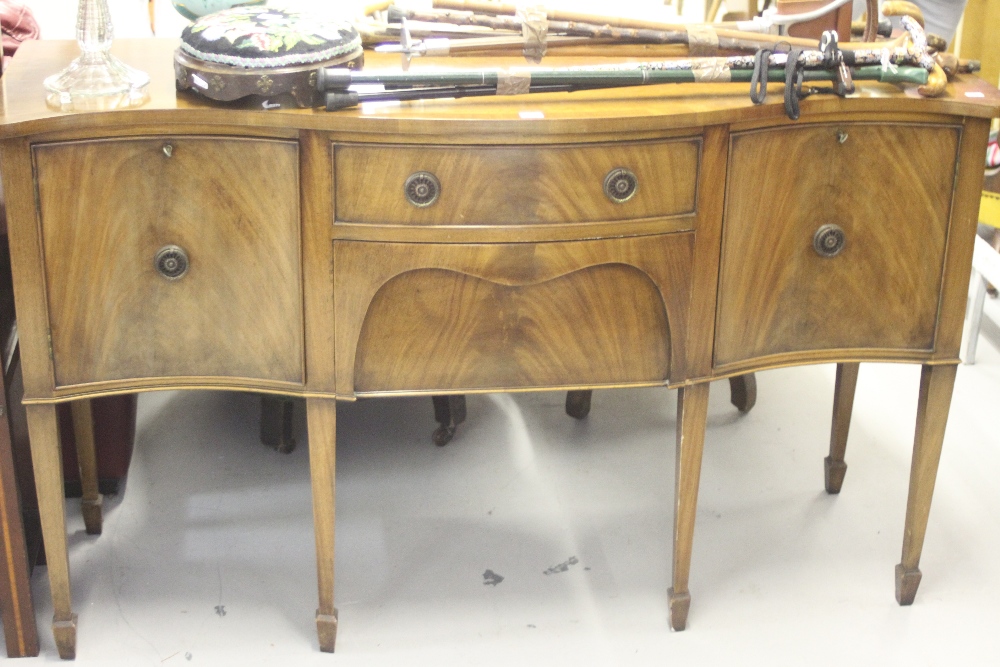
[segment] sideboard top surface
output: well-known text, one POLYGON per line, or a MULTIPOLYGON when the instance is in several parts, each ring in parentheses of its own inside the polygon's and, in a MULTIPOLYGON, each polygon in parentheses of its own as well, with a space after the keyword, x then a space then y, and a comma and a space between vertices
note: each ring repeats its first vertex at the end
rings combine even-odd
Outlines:
MULTIPOLYGON (((142 125, 180 124, 323 130, 359 133, 476 135, 484 138, 517 135, 529 141, 532 136, 560 134, 637 132, 667 130, 733 122, 786 122, 779 84, 763 106, 751 105, 746 84, 679 84, 567 93, 371 105, 330 113, 320 109, 269 110, 238 109, 202 100, 190 93, 175 91, 172 55, 179 42, 173 39, 117 39, 112 50, 127 63, 151 74, 150 101, 136 109, 94 113, 64 113, 47 107, 42 79, 64 67, 79 51, 76 41, 56 40, 25 42, 0 81, 0 137, 142 125)), ((967 116, 987 118, 1000 114, 1000 91, 975 77, 965 76, 948 85, 945 96, 935 99, 920 98, 915 91, 884 84, 862 83, 855 94, 843 100, 831 95, 815 95, 802 102, 803 120, 836 114, 892 113, 967 116)), ((469 58, 425 59, 414 62, 414 70, 429 67, 524 67, 525 61, 519 58, 469 58)), ((398 67, 398 57, 366 52, 366 69, 398 67)), ((588 63, 585 58, 552 58, 545 61, 546 66, 588 63)))

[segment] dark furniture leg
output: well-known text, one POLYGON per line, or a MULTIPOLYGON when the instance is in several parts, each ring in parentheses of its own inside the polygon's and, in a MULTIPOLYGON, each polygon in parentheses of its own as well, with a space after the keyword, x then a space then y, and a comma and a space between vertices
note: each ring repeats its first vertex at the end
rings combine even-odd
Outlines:
POLYGON ((570 416, 576 419, 581 420, 587 417, 591 408, 592 390, 574 390, 567 392, 565 407, 566 413, 570 416))
POLYGON ((5 635, 8 657, 20 657, 37 656, 40 651, 33 604, 30 593, 26 543, 14 465, 5 382, 0 382, 0 529, 3 541, 0 557, 0 608, 5 635))
POLYGON ((432 396, 435 418, 439 425, 432 435, 433 442, 438 446, 444 446, 453 439, 458 424, 462 423, 466 417, 466 399, 464 395, 432 396))
POLYGON ((262 443, 271 447, 280 453, 289 453, 293 451, 296 445, 292 431, 292 421, 294 410, 294 399, 266 394, 261 396, 261 410, 260 439, 262 443))
POLYGON ((731 394, 731 403, 742 413, 747 413, 754 407, 757 397, 757 388, 755 376, 753 373, 742 375, 729 378, 731 394))

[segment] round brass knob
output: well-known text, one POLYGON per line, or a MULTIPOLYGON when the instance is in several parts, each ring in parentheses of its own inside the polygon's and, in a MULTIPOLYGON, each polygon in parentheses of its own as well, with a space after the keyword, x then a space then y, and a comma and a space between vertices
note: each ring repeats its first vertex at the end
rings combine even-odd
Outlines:
POLYGON ((174 245, 166 245, 157 251, 154 258, 154 266, 157 272, 164 278, 168 280, 177 280, 185 275, 189 267, 189 260, 187 254, 181 247, 174 245))
POLYGON ((430 206, 436 202, 440 194, 441 188, 440 183, 436 177, 432 173, 425 171, 418 171, 409 176, 404 183, 404 193, 408 202, 417 207, 425 207, 430 206))
POLYGON ((813 246, 815 250, 821 257, 830 258, 837 256, 843 249, 845 245, 845 234, 842 228, 834 224, 824 224, 816 231, 813 241, 813 246))
POLYGON ((628 201, 637 193, 638 183, 636 175, 631 171, 625 168, 615 168, 606 175, 603 186, 604 191, 606 195, 611 201, 619 204, 628 201))

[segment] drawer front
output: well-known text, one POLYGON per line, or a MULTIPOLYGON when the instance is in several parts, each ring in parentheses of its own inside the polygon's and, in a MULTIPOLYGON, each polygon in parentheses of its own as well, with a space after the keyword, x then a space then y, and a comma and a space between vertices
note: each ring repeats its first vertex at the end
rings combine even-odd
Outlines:
POLYGON ((929 351, 933 349, 960 129, 953 126, 843 124, 748 132, 732 138, 725 210, 715 360, 717 367, 765 356, 828 349, 868 349, 929 351), (836 253, 841 233, 843 248, 836 253))
POLYGON ((179 376, 264 379, 299 384, 304 380, 297 143, 283 141, 182 137, 161 137, 46 144, 33 146, 39 204, 56 387, 125 379, 179 376), (164 248, 158 269, 154 260, 164 248))
POLYGON ((594 145, 501 147, 497 146, 470 146, 448 147, 383 145, 335 145, 336 219, 340 222, 412 225, 499 225, 630 220, 693 213, 700 147, 700 139, 685 140, 594 145), (605 180, 614 199, 605 192, 605 180), (415 175, 408 193, 406 184, 415 175))
POLYGON ((689 272, 693 234, 678 234, 597 241, 480 245, 335 242, 338 378, 338 393, 449 390, 472 390, 666 383, 675 365, 683 373, 683 344, 690 287, 689 272))

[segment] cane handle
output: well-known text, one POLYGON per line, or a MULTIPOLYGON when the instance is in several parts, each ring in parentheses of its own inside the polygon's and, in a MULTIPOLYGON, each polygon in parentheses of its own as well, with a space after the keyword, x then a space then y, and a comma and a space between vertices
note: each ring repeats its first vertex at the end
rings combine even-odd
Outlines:
POLYGON ((921 27, 925 27, 925 22, 923 14, 920 8, 913 3, 906 0, 889 0, 882 5, 881 9, 883 16, 909 16, 918 22, 921 27))
POLYGON ((944 93, 948 80, 946 73, 940 64, 935 63, 933 69, 929 72, 927 84, 918 87, 919 94, 925 97, 937 97, 944 93))

